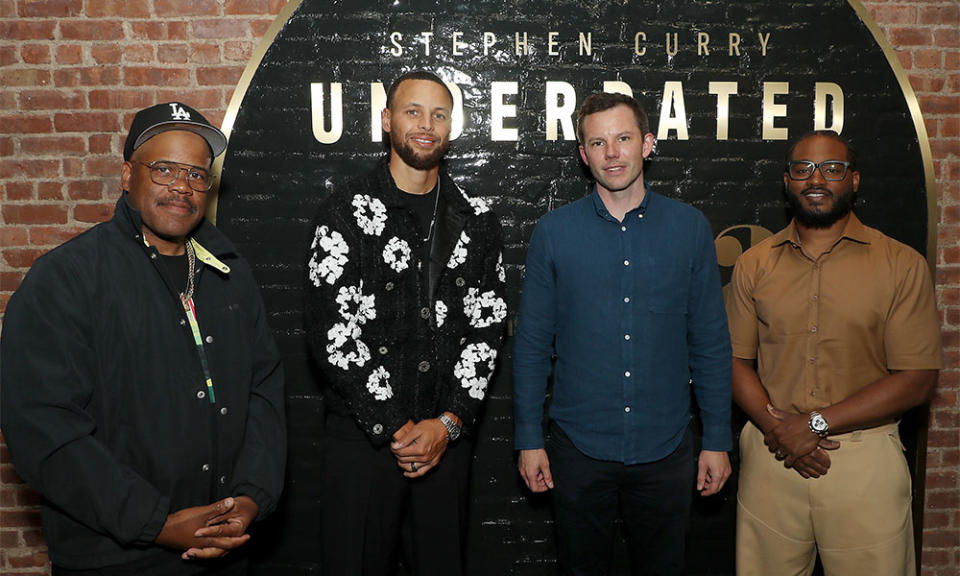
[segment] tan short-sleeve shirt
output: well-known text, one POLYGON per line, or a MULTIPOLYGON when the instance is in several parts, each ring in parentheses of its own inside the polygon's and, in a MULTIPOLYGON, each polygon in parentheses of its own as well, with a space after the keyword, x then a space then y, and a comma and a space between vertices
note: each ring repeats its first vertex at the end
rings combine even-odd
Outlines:
POLYGON ((736 264, 726 304, 734 357, 757 360, 758 374, 775 407, 804 414, 837 403, 894 370, 943 368, 939 323, 930 269, 917 251, 862 224, 852 213, 840 239, 815 261, 806 255, 799 244, 794 223, 745 252, 736 264))

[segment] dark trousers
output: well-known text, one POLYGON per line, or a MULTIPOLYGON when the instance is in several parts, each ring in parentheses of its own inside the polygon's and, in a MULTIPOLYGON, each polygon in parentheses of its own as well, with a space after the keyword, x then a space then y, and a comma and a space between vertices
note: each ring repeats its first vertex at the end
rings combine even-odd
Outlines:
POLYGON ((684 567, 685 544, 696 476, 692 432, 688 429, 677 449, 663 460, 633 465, 593 459, 580 452, 556 423, 551 422, 547 445, 548 455, 555 487, 552 491, 557 537, 558 563, 563 576, 600 575, 609 572, 615 519, 620 515, 628 540, 633 574, 657 576, 682 575, 684 567))
POLYGON ((423 477, 412 479, 404 477, 387 445, 376 450, 351 420, 332 414, 328 416, 324 443, 324 484, 322 505, 323 553, 323 576, 391 576, 396 573, 401 553, 408 573, 414 576, 457 576, 463 573, 464 563, 463 555, 472 446, 463 438, 448 447, 438 466, 423 477))
POLYGON ((53 564, 51 570, 52 576, 245 576, 248 572, 248 558, 245 550, 234 550, 221 559, 215 560, 200 560, 186 561, 181 559, 179 552, 158 549, 152 555, 130 563, 91 569, 69 569, 53 564))

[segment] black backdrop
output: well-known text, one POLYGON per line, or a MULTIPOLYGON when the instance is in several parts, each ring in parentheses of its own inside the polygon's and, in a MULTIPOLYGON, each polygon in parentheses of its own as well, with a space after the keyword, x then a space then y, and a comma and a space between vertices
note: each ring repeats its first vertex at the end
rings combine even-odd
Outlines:
MULTIPOLYGON (((233 125, 222 173, 217 222, 254 266, 285 363, 290 433, 287 490, 278 513, 255 530, 252 549, 257 574, 319 574, 319 508, 323 414, 322 379, 312 366, 304 341, 301 311, 310 218, 332 187, 371 167, 385 148, 370 138, 370 82, 388 83, 403 70, 422 67, 439 72, 463 91, 466 122, 462 136, 453 142, 447 168, 463 187, 490 202, 504 225, 509 308, 515 320, 526 244, 536 220, 549 209, 585 195, 588 182, 572 140, 547 141, 544 111, 546 81, 566 82, 575 87, 577 102, 608 80, 625 81, 648 110, 656 134, 665 82, 682 81, 689 139, 680 140, 675 130, 659 141, 645 175, 655 190, 696 206, 707 215, 718 238, 724 283, 729 279, 733 257, 751 243, 750 225, 776 231, 787 223, 780 185, 786 140, 762 139, 764 82, 789 82, 789 93, 775 97, 788 111, 774 123, 794 137, 813 128, 815 82, 840 84, 844 94, 844 133, 858 145, 863 178, 858 213, 863 220, 923 252, 927 241, 927 192, 918 134, 896 75, 871 33, 850 3, 835 0, 802 2, 682 0, 664 1, 401 0, 303 1, 280 30, 252 78, 233 125), (342 83, 344 129, 338 142, 323 145, 312 136, 310 83, 342 83), (517 82, 519 93, 504 100, 518 111, 504 124, 520 131, 516 141, 491 141, 491 82, 517 82), (708 92, 708 83, 738 82, 738 93, 730 98, 729 139, 716 137, 717 97, 708 92), (710 54, 697 54, 697 33, 710 33, 710 54), (515 34, 527 34, 528 54, 515 55, 515 34), (580 54, 579 33, 591 33, 592 54, 580 54), (740 55, 728 54, 730 33, 740 34, 740 55), (453 55, 452 33, 462 31, 463 55, 453 55), (402 56, 392 54, 391 32, 401 32, 402 56), (483 31, 493 32, 498 41, 484 54, 483 31), (433 32, 429 56, 418 38, 423 31, 433 32), (549 54, 548 35, 557 31, 557 55, 549 54), (644 54, 636 54, 636 33, 645 33, 644 54), (769 34, 765 56, 757 34, 769 34), (677 53, 668 55, 667 34, 677 53)), ((556 563, 549 500, 526 493, 517 474, 512 447, 511 390, 512 338, 508 335, 478 434, 474 465, 469 546, 470 574, 552 575, 556 563)), ((691 525, 690 574, 732 574, 736 478, 719 496, 698 502, 691 525)), ((909 446, 916 445, 918 414, 905 432, 909 446)), ((616 553, 617 573, 626 573, 623 549, 616 553)), ((329 127, 330 102, 324 108, 329 127)))

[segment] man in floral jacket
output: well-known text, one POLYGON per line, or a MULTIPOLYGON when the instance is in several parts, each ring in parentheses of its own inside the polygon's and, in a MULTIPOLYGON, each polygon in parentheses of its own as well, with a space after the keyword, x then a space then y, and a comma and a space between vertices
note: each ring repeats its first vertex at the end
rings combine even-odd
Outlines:
POLYGON ((323 572, 332 576, 393 574, 398 563, 402 526, 404 563, 413 574, 461 574, 463 567, 463 540, 472 445, 469 439, 493 374, 506 313, 500 227, 497 217, 480 200, 467 197, 439 165, 449 145, 453 99, 446 85, 432 73, 417 71, 402 75, 390 86, 381 122, 390 137, 391 153, 375 169, 338 190, 322 206, 316 219, 308 269, 307 329, 312 352, 326 379, 328 411, 324 447, 323 572))

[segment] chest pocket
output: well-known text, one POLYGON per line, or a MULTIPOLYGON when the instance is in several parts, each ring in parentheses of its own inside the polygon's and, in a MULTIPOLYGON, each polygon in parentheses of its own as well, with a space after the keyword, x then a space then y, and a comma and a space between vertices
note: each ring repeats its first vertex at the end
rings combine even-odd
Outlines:
POLYGON ((686 315, 690 290, 691 269, 682 263, 648 263, 638 268, 637 286, 647 303, 649 311, 656 314, 686 315))

